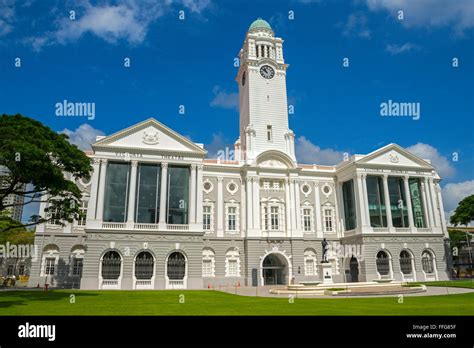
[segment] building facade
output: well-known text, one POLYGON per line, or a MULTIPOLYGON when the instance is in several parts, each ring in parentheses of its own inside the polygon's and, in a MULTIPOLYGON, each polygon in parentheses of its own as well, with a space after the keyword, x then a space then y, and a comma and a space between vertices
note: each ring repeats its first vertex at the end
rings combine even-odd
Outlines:
POLYGON ((321 281, 322 240, 329 242, 328 258, 335 282, 386 280, 413 281, 448 279, 448 237, 438 175, 429 161, 421 159, 395 144, 390 144, 367 155, 354 155, 334 166, 297 164, 294 147, 294 134, 289 127, 286 82, 287 65, 283 55, 283 40, 276 37, 268 23, 258 18, 250 27, 240 53, 240 67, 236 77, 240 96, 240 137, 235 143, 235 157, 231 159, 206 159, 207 152, 201 144, 194 143, 154 119, 149 119, 96 141, 92 146, 93 175, 90 182, 77 182, 84 194, 82 209, 87 212, 87 219, 63 226, 50 224, 37 227, 36 242, 43 254, 32 266, 30 286, 47 283, 59 287, 79 287, 83 289, 190 289, 242 285, 252 286, 321 281))

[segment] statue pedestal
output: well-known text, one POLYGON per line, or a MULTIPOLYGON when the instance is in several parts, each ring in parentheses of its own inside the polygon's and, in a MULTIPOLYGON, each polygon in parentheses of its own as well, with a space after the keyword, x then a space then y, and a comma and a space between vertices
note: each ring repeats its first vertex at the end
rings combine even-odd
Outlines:
POLYGON ((321 263, 319 264, 320 268, 320 273, 322 278, 323 284, 332 284, 333 282, 333 278, 332 280, 333 274, 332 264, 330 263, 321 263))

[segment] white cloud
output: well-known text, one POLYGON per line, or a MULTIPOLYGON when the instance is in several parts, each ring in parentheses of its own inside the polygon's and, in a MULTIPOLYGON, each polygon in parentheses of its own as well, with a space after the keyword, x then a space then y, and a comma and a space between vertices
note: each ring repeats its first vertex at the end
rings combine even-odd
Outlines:
POLYGON ((346 23, 339 23, 338 26, 342 28, 342 35, 350 37, 358 37, 367 39, 371 39, 371 32, 368 27, 367 22, 367 18, 364 14, 360 13, 353 13, 348 16, 346 23))
POLYGON ((329 148, 325 149, 321 149, 319 146, 315 145, 309 140, 305 136, 301 136, 296 139, 295 148, 296 156, 299 163, 309 164, 332 165, 337 164, 343 160, 343 153, 329 148))
POLYGON ((205 148, 208 152, 207 157, 210 158, 225 157, 221 159, 233 160, 233 154, 234 148, 233 144, 230 144, 221 132, 212 134, 212 140, 210 144, 205 144, 205 148))
POLYGON ((229 93, 224 90, 219 86, 215 86, 213 89, 214 98, 210 101, 210 106, 222 108, 227 109, 233 109, 238 110, 239 104, 239 97, 238 93, 234 92, 229 93))
POLYGON ((474 180, 471 180, 462 182, 446 184, 442 189, 443 205, 444 205, 445 213, 448 224, 449 224, 449 218, 457 207, 460 201, 469 196, 474 194, 474 180))
POLYGON ((413 50, 419 49, 419 46, 416 45, 409 42, 407 42, 402 45, 394 44, 388 44, 386 47, 386 51, 393 55, 396 55, 401 53, 406 52, 413 50))
POLYGON ((404 14, 404 19, 399 22, 406 27, 427 27, 425 28, 437 27, 452 26, 457 34, 462 34, 466 29, 474 27, 474 1, 470 0, 454 0, 452 1, 440 0, 366 0, 367 5, 370 10, 375 11, 383 10, 387 11, 395 16, 398 16, 398 11, 402 10, 404 14))
POLYGON ((14 0, 0 0, 0 37, 4 36, 11 32, 13 29, 13 23, 15 15, 14 0))
POLYGON ((68 16, 56 21, 56 28, 34 37, 27 37, 22 41, 26 44, 31 44, 34 50, 39 51, 45 46, 57 43, 64 44, 75 41, 87 34, 92 34, 107 42, 113 44, 119 41, 125 41, 132 45, 140 44, 144 41, 151 26, 154 22, 171 10, 173 5, 180 5, 194 13, 200 13, 210 6, 210 0, 162 0, 158 1, 150 0, 118 0, 114 4, 104 3, 93 6, 89 0, 79 2, 76 9, 76 20, 70 20, 68 16))
POLYGON ((434 167, 441 177, 452 177, 455 172, 454 168, 447 157, 441 155, 436 148, 428 144, 420 143, 415 144, 405 149, 409 151, 423 159, 429 159, 434 167))
POLYGON ((60 132, 65 134, 69 136, 69 142, 75 145, 79 148, 83 150, 90 150, 91 146, 90 145, 96 141, 96 136, 102 136, 106 134, 99 130, 94 128, 88 124, 83 124, 76 129, 76 130, 72 131, 66 128, 60 132))

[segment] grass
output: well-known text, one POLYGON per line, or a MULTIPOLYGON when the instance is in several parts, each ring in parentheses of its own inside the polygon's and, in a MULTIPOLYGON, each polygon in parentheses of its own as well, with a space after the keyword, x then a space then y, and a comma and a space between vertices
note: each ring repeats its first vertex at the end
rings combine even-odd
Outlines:
POLYGON ((240 296, 211 290, 181 291, 82 291, 54 290, 49 292, 39 291, 0 291, 0 316, 19 315, 64 315, 68 316, 97 315, 105 316, 114 315, 266 315, 373 315, 455 315, 470 316, 474 315, 474 293, 450 295, 410 297, 404 297, 402 304, 397 297, 371 298, 308 299, 295 298, 293 304, 286 298, 264 298, 240 296), (75 303, 70 303, 71 294, 75 295, 75 303), (184 294, 184 304, 180 300, 184 294))
POLYGON ((463 279, 463 280, 441 281, 425 282, 421 282, 409 283, 408 285, 416 286, 417 285, 423 284, 427 286, 447 287, 451 287, 464 288, 474 289, 474 280, 470 279, 463 279))

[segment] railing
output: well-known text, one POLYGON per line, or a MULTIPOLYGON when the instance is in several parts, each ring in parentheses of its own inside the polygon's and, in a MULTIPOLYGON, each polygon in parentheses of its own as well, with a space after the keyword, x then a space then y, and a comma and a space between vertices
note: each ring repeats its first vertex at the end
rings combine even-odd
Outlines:
POLYGON ((166 227, 167 230, 176 231, 188 231, 189 229, 189 225, 183 224, 167 224, 166 227))
POLYGON ((126 224, 125 223, 111 222, 103 222, 102 224, 102 228, 107 229, 124 229, 126 228, 126 224))
POLYGON ((134 229, 141 230, 158 230, 158 224, 140 223, 135 223, 134 225, 134 229))
POLYGON ((169 286, 174 287, 180 287, 184 286, 184 281, 183 279, 179 280, 171 280, 171 278, 168 282, 169 286))
POLYGON ((405 232, 410 232, 411 229, 409 228, 402 228, 396 227, 395 230, 397 232, 403 232, 407 233, 405 232))
POLYGON ((104 289, 118 289, 118 279, 103 279, 101 288, 104 289))
POLYGON ((152 283, 151 279, 147 279, 149 280, 136 280, 135 287, 137 289, 152 289, 152 283))

